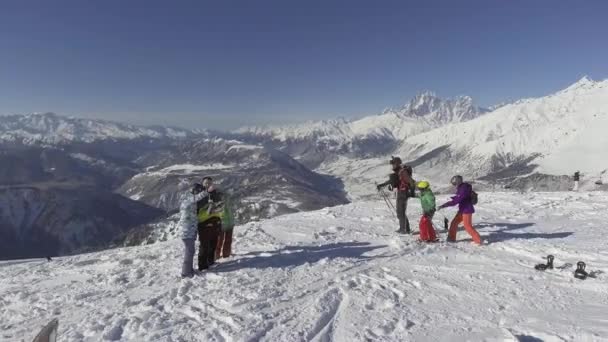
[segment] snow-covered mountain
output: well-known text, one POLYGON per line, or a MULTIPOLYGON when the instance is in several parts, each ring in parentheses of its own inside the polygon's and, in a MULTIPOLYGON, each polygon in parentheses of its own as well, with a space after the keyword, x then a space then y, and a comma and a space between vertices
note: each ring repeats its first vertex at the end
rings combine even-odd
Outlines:
POLYGON ((238 207, 237 216, 241 222, 304 210, 311 210, 347 202, 341 181, 335 177, 321 175, 311 171, 284 153, 260 146, 219 138, 190 137, 175 139, 142 139, 138 137, 133 139, 102 140, 87 142, 63 140, 56 144, 46 143, 32 145, 0 141, 0 185, 8 191, 0 191, 0 202, 5 204, 0 211, 0 235, 7 246, 20 246, 21 254, 0 246, 0 258, 38 256, 41 252, 39 246, 45 243, 43 237, 50 236, 43 253, 64 254, 85 249, 109 247, 123 236, 131 243, 151 240, 146 234, 154 234, 160 224, 163 231, 169 229, 176 217, 170 216, 178 206, 178 198, 191 184, 207 175, 216 177, 224 190, 232 194, 233 203, 238 207), (103 214, 86 212, 93 210, 96 202, 105 208, 103 214), (102 223, 108 226, 106 233, 97 231, 102 223), (132 203, 123 211, 115 205, 132 203), (39 215, 36 208, 43 208, 45 215, 39 215), (111 211, 116 211, 116 221, 112 221, 111 211), (92 234, 80 234, 84 228, 92 234), (22 220, 8 219, 21 216, 22 220), (71 189, 69 193, 59 189, 71 189), (32 200, 20 200, 21 196, 32 200), (41 239, 34 242, 30 238, 41 239))
POLYGON ((324 162, 315 170, 340 177, 344 182, 351 199, 374 195, 374 183, 384 180, 390 171, 388 161, 391 154, 401 156, 403 160, 414 167, 415 178, 431 180, 440 189, 445 188, 452 174, 461 174, 470 179, 476 180, 479 187, 492 188, 509 188, 523 190, 569 190, 572 186, 572 174, 579 169, 582 174, 582 189, 604 189, 608 183, 608 162, 606 158, 608 147, 608 101, 608 81, 594 81, 585 77, 567 88, 544 97, 525 99, 501 105, 493 111, 466 121, 452 122, 418 134, 414 134, 403 140, 395 150, 368 158, 356 158, 345 156, 324 162))
MULTIPOLYGON (((473 342, 574 341, 602 342, 608 335, 606 317, 608 266, 603 236, 608 215, 608 196, 604 193, 484 193, 476 214, 476 226, 487 245, 474 246, 465 232, 459 232, 455 243, 418 244, 414 238, 394 235, 395 221, 382 201, 361 202, 312 212, 292 214, 235 227, 234 257, 220 260, 216 267, 191 279, 179 279, 183 245, 179 239, 152 245, 118 249, 59 258, 0 262, 0 340, 7 342, 31 341, 43 324, 55 318, 59 320, 59 342, 122 341, 261 341, 334 341, 339 342, 388 341, 469 341, 473 342), (586 262, 588 272, 596 272, 598 278, 574 279, 573 272, 579 259, 586 262), (535 271, 534 265, 547 262, 544 257, 549 254, 555 255, 555 268, 544 272, 535 271)), ((409 211, 412 218, 421 214, 419 204, 411 200, 409 211)), ((439 232, 443 242, 446 233, 439 232)))
POLYGON ((315 167, 327 159, 341 155, 345 155, 353 157, 366 157, 391 152, 403 139, 450 123, 467 121, 476 118, 489 110, 475 106, 472 99, 467 96, 444 100, 429 92, 417 96, 404 106, 386 109, 383 113, 356 120, 336 119, 292 125, 261 127, 245 127, 235 131, 241 139, 258 142, 278 148, 288 153, 301 161, 308 166, 315 167))
POLYGON ((553 94, 539 98, 521 100, 501 107, 490 113, 470 121, 451 124, 408 138, 400 148, 400 154, 430 174, 437 176, 444 174, 446 169, 472 177, 481 177, 492 181, 537 173, 551 175, 571 175, 579 169, 589 181, 597 182, 608 169, 608 134, 608 80, 597 82, 585 77, 569 87, 553 94))
POLYGON ((145 138, 156 139, 170 139, 183 138, 207 132, 199 131, 192 131, 183 129, 157 126, 151 127, 144 127, 125 124, 108 121, 59 116, 53 113, 17 115, 0 116, 0 141, 7 142, 17 142, 27 144, 37 143, 50 144, 58 144, 76 142, 84 142, 88 143, 101 140, 129 140, 145 138))
POLYGON ((94 249, 104 249, 112 245, 118 245, 129 229, 155 220, 163 215, 163 211, 92 186, 75 182, 73 183, 41 183, 29 185, 0 186, 0 260, 62 255, 94 249))
MULTIPOLYGON (((348 202, 341 182, 338 178, 319 174, 311 171, 285 153, 270 148, 257 145, 248 145, 238 141, 215 138, 186 142, 171 149, 152 152, 140 157, 137 162, 143 165, 152 165, 125 182, 117 191, 130 198, 173 213, 179 206, 179 201, 184 192, 195 182, 200 182, 205 175, 213 177, 221 190, 228 192, 234 204, 236 217, 241 222, 266 218, 288 213, 318 209, 348 202)), ((147 227, 151 234, 134 232, 135 238, 130 238, 130 244, 154 240, 146 237, 150 235, 158 236, 157 228, 173 230, 176 217, 172 217, 162 225, 152 225, 147 227)))

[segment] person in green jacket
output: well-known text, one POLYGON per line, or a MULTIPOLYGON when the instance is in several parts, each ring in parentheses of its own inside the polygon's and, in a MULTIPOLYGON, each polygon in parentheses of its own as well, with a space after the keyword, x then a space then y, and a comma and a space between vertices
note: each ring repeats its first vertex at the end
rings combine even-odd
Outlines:
POLYGON ((428 242, 433 242, 437 240, 436 234, 432 224, 432 219, 436 210, 436 204, 435 197, 431 189, 428 181, 421 181, 417 183, 417 187, 420 193, 419 196, 421 203, 423 214, 420 221, 419 225, 420 233, 420 240, 428 242))

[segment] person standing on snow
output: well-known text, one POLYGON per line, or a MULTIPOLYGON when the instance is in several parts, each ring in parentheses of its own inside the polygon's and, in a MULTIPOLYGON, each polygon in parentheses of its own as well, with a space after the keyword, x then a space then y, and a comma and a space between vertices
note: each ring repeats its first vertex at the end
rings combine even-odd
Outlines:
POLYGON ((415 182, 412 178, 412 171, 411 167, 402 165, 402 160, 398 157, 392 157, 390 162, 393 172, 390 176, 389 180, 381 184, 377 185, 377 190, 379 191, 386 186, 389 186, 389 190, 397 191, 396 207, 396 211, 399 222, 399 228, 398 233, 406 234, 410 234, 411 232, 409 221, 406 214, 407 206, 407 202, 410 197, 414 197, 415 189, 415 182))
POLYGON ((215 263, 215 250, 217 245, 218 237, 221 231, 221 211, 219 211, 216 204, 221 201, 221 193, 214 188, 211 177, 205 177, 203 180, 203 187, 209 195, 196 203, 196 209, 198 220, 199 250, 198 261, 198 270, 202 271, 208 268, 215 263))
POLYGON ((423 213, 419 223, 420 235, 419 239, 422 241, 433 242, 437 240, 437 236, 432 224, 432 219, 436 210, 436 204, 435 197, 431 189, 428 181, 421 181, 417 183, 417 187, 420 192, 419 196, 423 213))
POLYGON ((197 227, 198 223, 197 216, 197 208, 196 203, 209 195, 206 192, 201 184, 196 183, 189 192, 183 195, 180 205, 180 218, 178 224, 181 233, 181 237, 184 244, 184 257, 181 274, 182 277, 191 277, 194 275, 193 262, 195 251, 195 241, 197 234, 197 227))
POLYGON ((578 191, 580 178, 580 172, 578 171, 577 170, 574 174, 573 181, 574 179, 574 184, 573 191, 578 191))
POLYGON ((474 193, 471 184, 464 182, 462 176, 457 175, 451 178, 451 184, 456 187, 456 195, 449 201, 440 206, 439 210, 448 207, 458 205, 458 212, 450 224, 447 241, 454 242, 456 239, 457 230, 460 223, 463 223, 466 231, 472 238, 475 243, 479 245, 481 244, 481 239, 479 233, 474 228, 472 224, 472 216, 475 211, 474 206, 474 193))
POLYGON ((234 223, 234 219, 231 208, 229 199, 224 192, 222 194, 223 210, 221 218, 221 231, 219 234, 216 246, 215 253, 215 259, 218 260, 222 258, 227 258, 231 256, 232 248, 233 237, 234 223))

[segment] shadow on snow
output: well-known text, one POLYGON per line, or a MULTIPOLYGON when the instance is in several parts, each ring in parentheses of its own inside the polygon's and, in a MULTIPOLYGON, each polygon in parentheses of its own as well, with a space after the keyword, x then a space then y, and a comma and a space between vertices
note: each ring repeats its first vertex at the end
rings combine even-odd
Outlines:
POLYGON ((526 222, 528 223, 482 223, 475 226, 478 229, 491 227, 500 228, 490 232, 490 234, 485 237, 489 243, 501 242, 514 239, 556 239, 565 238, 572 235, 573 232, 540 233, 512 233, 508 231, 527 228, 535 225, 535 223, 526 222))
POLYGON ((266 268, 279 268, 294 267, 318 262, 324 259, 336 259, 340 258, 355 259, 361 261, 385 257, 383 256, 365 256, 364 254, 380 248, 386 247, 386 245, 373 245, 363 242, 346 242, 342 243, 335 243, 318 246, 287 246, 281 249, 267 252, 253 252, 238 256, 238 259, 223 263, 215 272, 229 272, 245 268, 263 269, 266 268))

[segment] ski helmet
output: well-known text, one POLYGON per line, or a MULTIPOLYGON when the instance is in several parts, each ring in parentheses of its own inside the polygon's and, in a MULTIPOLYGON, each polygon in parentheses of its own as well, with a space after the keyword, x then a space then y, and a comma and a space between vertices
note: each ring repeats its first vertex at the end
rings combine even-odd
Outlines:
POLYGON ((417 183, 417 188, 422 190, 427 189, 430 187, 430 183, 427 181, 421 181, 417 183))
POLYGON ((398 166, 402 164, 402 161, 400 157, 392 157, 390 161, 391 166, 392 165, 396 165, 398 166))
POLYGON ((455 186, 457 186, 463 183, 463 177, 459 175, 456 175, 452 177, 450 183, 455 186))

